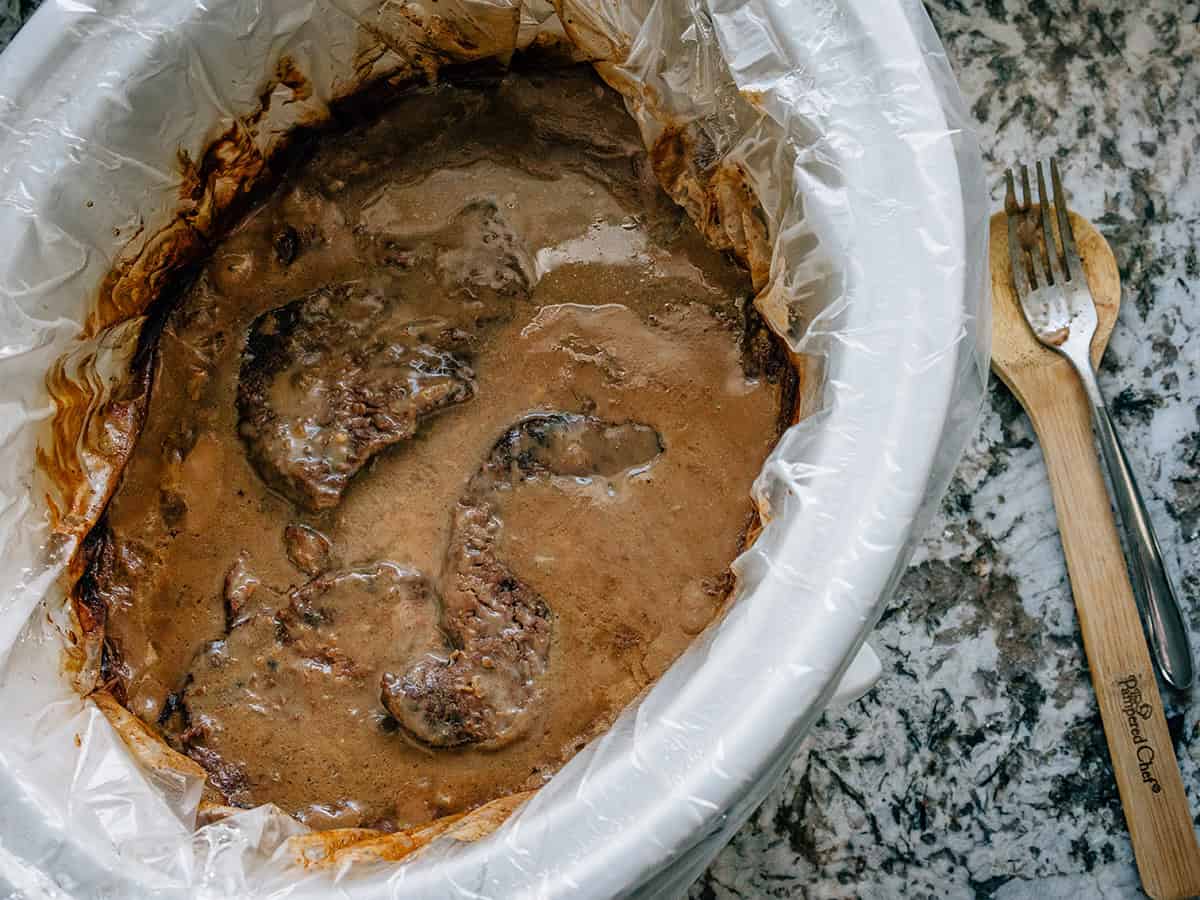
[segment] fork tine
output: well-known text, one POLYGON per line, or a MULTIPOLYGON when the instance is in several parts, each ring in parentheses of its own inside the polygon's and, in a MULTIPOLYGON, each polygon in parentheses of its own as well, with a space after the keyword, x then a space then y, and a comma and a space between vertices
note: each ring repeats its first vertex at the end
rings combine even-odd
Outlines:
MULTIPOLYGON (((1049 282, 1042 267, 1040 256, 1035 247, 1027 251, 1030 260, 1035 288, 1045 287, 1049 282)), ((1021 175, 1023 199, 1022 210, 1027 215, 1032 209, 1032 193, 1030 183, 1028 166, 1021 164, 1021 175)))
POLYGON ((1050 161, 1051 180, 1062 248, 1062 257, 1070 281, 1078 281, 1083 279, 1081 263, 1078 253, 1063 192, 1057 161, 1052 157, 1050 161))
POLYGON ((1028 212, 1031 208, 1032 202, 1032 198, 1028 168, 1026 165, 1022 164, 1020 168, 1021 172, 1022 191, 1023 197, 1022 210, 1028 212))
POLYGON ((1047 191, 1044 176, 1042 163, 1040 159, 1036 164, 1036 174, 1038 189, 1039 203, 1044 242, 1045 261, 1053 283, 1061 285, 1065 282, 1065 278, 1058 251, 1056 246, 1052 221, 1050 213, 1050 197, 1047 191))
MULTIPOLYGON (((1038 257, 1038 252, 1025 246, 1027 241, 1022 240, 1021 244, 1030 259, 1030 272, 1033 289, 1043 288, 1050 283, 1042 268, 1042 261, 1038 257)), ((1033 193, 1030 189, 1030 167, 1021 164, 1021 213, 1027 216, 1033 210, 1033 193)), ((1029 238, 1026 233, 1022 238, 1029 238)))
POLYGON ((1007 224, 1011 274, 1018 297, 1023 297, 1029 293, 1030 287, 1024 262, 1018 228, 1022 213, 1016 199, 1013 172, 1010 168, 1005 172, 1006 186, 1005 208, 1007 224))

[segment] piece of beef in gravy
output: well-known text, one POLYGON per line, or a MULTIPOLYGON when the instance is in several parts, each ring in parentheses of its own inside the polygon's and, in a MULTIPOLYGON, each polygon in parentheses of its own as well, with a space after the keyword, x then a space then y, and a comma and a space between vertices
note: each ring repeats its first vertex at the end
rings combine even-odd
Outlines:
POLYGON ((467 335, 442 320, 396 321, 385 298, 348 284, 320 289, 259 317, 252 325, 241 369, 237 398, 241 434, 252 462, 265 482, 301 506, 314 511, 337 505, 351 479, 377 452, 413 436, 422 420, 440 410, 470 399, 474 391, 473 373, 461 355, 468 343, 467 335))
POLYGON ((249 798, 270 785, 259 783, 263 773, 244 763, 255 756, 253 742, 273 739, 259 727, 262 721, 320 723, 312 739, 334 735, 342 740, 361 741, 388 727, 386 712, 378 702, 378 674, 399 662, 441 650, 435 587, 422 574, 387 561, 321 575, 294 590, 280 607, 250 602, 223 637, 208 643, 192 664, 181 708, 187 725, 178 738, 185 752, 202 765, 230 803, 248 806, 249 798))
POLYGON ((557 413, 532 415, 504 432, 457 506, 444 575, 441 626, 451 645, 445 659, 429 655, 402 672, 384 672, 381 685, 384 704, 411 736, 426 744, 445 748, 470 743, 500 746, 517 736, 538 690, 538 681, 547 668, 551 635, 551 610, 542 596, 497 556, 504 498, 523 483, 555 477, 610 478, 647 466, 663 451, 661 438, 652 427, 637 423, 618 424, 582 415, 557 413))

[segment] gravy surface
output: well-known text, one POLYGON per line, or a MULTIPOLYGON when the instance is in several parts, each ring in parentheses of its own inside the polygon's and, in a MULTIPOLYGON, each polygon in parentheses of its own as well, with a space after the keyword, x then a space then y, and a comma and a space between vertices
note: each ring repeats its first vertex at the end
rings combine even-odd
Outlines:
MULTIPOLYGON (((164 323, 146 423, 106 516, 106 541, 93 573, 110 606, 106 641, 128 707, 204 765, 223 800, 242 806, 271 802, 313 827, 406 828, 542 782, 671 664, 721 607, 752 514, 748 490, 790 412, 789 373, 748 307, 749 279, 737 265, 708 247, 655 183, 635 127, 617 97, 585 70, 432 87, 408 94, 369 123, 326 138, 218 249, 164 323), (499 724, 475 734, 451 710, 446 741, 404 729, 381 697, 381 683, 425 657, 445 666, 473 651, 449 623, 450 579, 471 547, 457 538, 465 514, 486 520, 489 550, 508 572, 496 590, 523 592, 522 647, 509 661, 523 685, 499 724), (485 506, 476 487, 506 433, 538 416, 570 425, 593 461, 576 465, 567 445, 557 466, 513 467, 514 478, 488 477, 485 506), (251 335, 294 353, 248 388, 251 335), (356 390, 403 398, 405 405, 345 426, 357 409, 356 390), (284 308, 301 300, 308 330, 290 343, 279 337, 284 308), (344 393, 329 401, 335 374, 344 393)), ((477 666, 498 665, 480 649, 477 666)))

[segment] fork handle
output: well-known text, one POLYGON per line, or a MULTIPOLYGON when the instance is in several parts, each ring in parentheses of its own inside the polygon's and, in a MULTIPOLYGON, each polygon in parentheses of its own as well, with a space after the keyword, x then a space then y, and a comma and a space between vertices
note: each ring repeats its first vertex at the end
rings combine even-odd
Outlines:
POLYGON ((1014 387, 1030 415, 1045 456, 1062 542, 1086 653, 1117 783, 1144 889, 1152 897, 1188 897, 1200 894, 1200 850, 1130 581, 1092 436, 1090 402, 1069 364, 1026 373, 1014 387))
POLYGON ((1194 676, 1193 657, 1181 609, 1165 568, 1157 538, 1139 489, 1090 365, 1084 370, 1076 365, 1090 404, 1096 437, 1108 471, 1111 494, 1119 513, 1128 561, 1134 576, 1134 589, 1142 619, 1154 656, 1164 680, 1174 688, 1184 690, 1191 686, 1194 676))

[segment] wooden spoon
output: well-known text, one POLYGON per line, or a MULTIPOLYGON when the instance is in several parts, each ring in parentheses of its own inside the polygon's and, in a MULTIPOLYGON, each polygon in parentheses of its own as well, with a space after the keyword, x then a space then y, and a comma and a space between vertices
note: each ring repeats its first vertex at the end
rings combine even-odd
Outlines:
MULTIPOLYGON (((1005 213, 998 213, 991 219, 990 242, 993 329, 992 368, 1025 408, 1038 436, 1048 469, 1057 518, 1085 648, 1116 779, 1143 887, 1154 898, 1192 897, 1200 893, 1200 851, 1128 573, 1092 434, 1090 407, 1079 379, 1067 359, 1042 345, 1027 325, 1012 284, 1005 213)), ((1103 236, 1088 221, 1070 212, 1076 243, 1097 309, 1098 326, 1090 349, 1094 365, 1098 366, 1120 309, 1120 280, 1115 258, 1103 236)))

